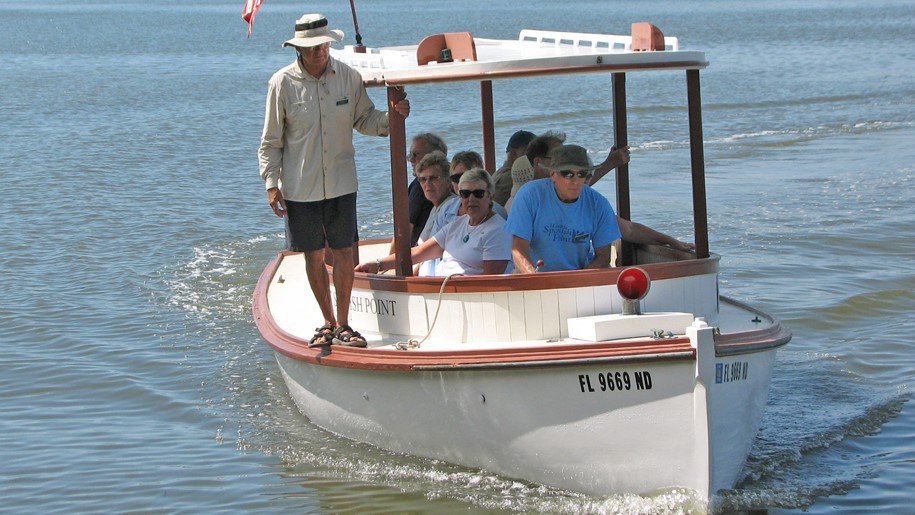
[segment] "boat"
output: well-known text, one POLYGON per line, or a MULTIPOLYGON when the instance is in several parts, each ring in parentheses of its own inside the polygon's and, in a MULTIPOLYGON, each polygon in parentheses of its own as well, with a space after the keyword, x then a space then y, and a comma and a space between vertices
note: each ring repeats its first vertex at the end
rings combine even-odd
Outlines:
MULTIPOLYGON (((495 170, 492 81, 537 76, 546 86, 578 74, 605 74, 611 82, 615 145, 627 145, 627 73, 685 72, 692 192, 695 252, 623 243, 616 256, 618 267, 596 270, 473 276, 413 277, 406 200, 404 119, 390 110, 391 184, 396 266, 385 274, 356 273, 349 322, 369 340, 367 349, 330 345, 309 349, 308 342, 321 315, 307 283, 303 254, 283 251, 270 261, 257 282, 253 298, 253 318, 263 338, 272 349, 291 396, 302 413, 316 425, 337 435, 392 451, 449 462, 547 486, 593 495, 650 494, 681 488, 709 504, 718 491, 735 487, 753 443, 766 405, 777 349, 790 341, 791 332, 773 316, 719 293, 719 256, 709 251, 699 72, 708 65, 703 52, 679 49, 679 42, 649 23, 636 23, 628 35, 522 30, 517 40, 484 39, 466 32, 430 35, 415 45, 375 48, 347 46, 331 53, 361 72, 366 87, 384 87, 391 106, 413 85, 475 81, 480 85, 482 139, 486 168, 495 170)), ((616 212, 625 219, 630 213, 628 165, 616 169, 616 212)), ((362 241, 356 250, 362 262, 388 255, 390 238, 362 241)))

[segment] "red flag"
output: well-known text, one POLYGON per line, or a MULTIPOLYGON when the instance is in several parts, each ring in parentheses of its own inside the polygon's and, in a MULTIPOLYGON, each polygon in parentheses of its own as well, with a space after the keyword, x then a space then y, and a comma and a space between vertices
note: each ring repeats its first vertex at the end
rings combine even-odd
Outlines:
POLYGON ((242 12, 242 17, 248 24, 248 39, 250 37, 253 26, 254 20, 263 0, 246 0, 242 12))

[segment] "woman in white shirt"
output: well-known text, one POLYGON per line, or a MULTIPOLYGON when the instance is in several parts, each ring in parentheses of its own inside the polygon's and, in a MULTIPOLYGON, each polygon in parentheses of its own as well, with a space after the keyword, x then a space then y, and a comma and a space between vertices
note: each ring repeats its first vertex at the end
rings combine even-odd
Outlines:
MULTIPOLYGON (((435 258, 441 258, 434 271, 434 275, 443 276, 458 274, 472 275, 505 273, 511 259, 511 236, 502 230, 505 220, 493 211, 494 184, 489 173, 481 168, 474 168, 464 173, 459 182, 460 202, 467 213, 457 217, 422 243, 411 249, 411 258, 415 264, 435 258)), ((395 264, 394 254, 371 262, 362 263, 356 266, 355 271, 371 273, 381 273, 395 264)))

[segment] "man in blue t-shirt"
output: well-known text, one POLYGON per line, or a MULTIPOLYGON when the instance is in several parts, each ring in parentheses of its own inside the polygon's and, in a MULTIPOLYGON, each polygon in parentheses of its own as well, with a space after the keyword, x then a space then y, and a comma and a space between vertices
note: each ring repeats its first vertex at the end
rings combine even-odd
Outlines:
POLYGON ((549 178, 531 181, 519 190, 504 229, 513 235, 512 253, 516 270, 521 273, 610 267, 611 243, 621 237, 616 215, 607 199, 588 186, 594 168, 585 148, 575 145, 562 145, 550 152, 549 178))

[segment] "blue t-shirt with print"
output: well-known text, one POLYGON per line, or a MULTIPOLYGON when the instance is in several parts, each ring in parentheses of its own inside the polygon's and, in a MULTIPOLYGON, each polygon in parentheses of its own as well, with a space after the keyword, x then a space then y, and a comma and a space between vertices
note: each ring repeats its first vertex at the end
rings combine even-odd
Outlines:
POLYGON ((513 202, 511 211, 504 229, 511 234, 530 241, 531 259, 535 265, 539 259, 544 261, 541 271, 573 270, 586 268, 593 257, 593 249, 608 245, 621 237, 616 215, 607 199, 587 185, 582 190, 578 199, 572 203, 564 203, 558 198, 551 178, 528 181, 518 192, 513 202))

